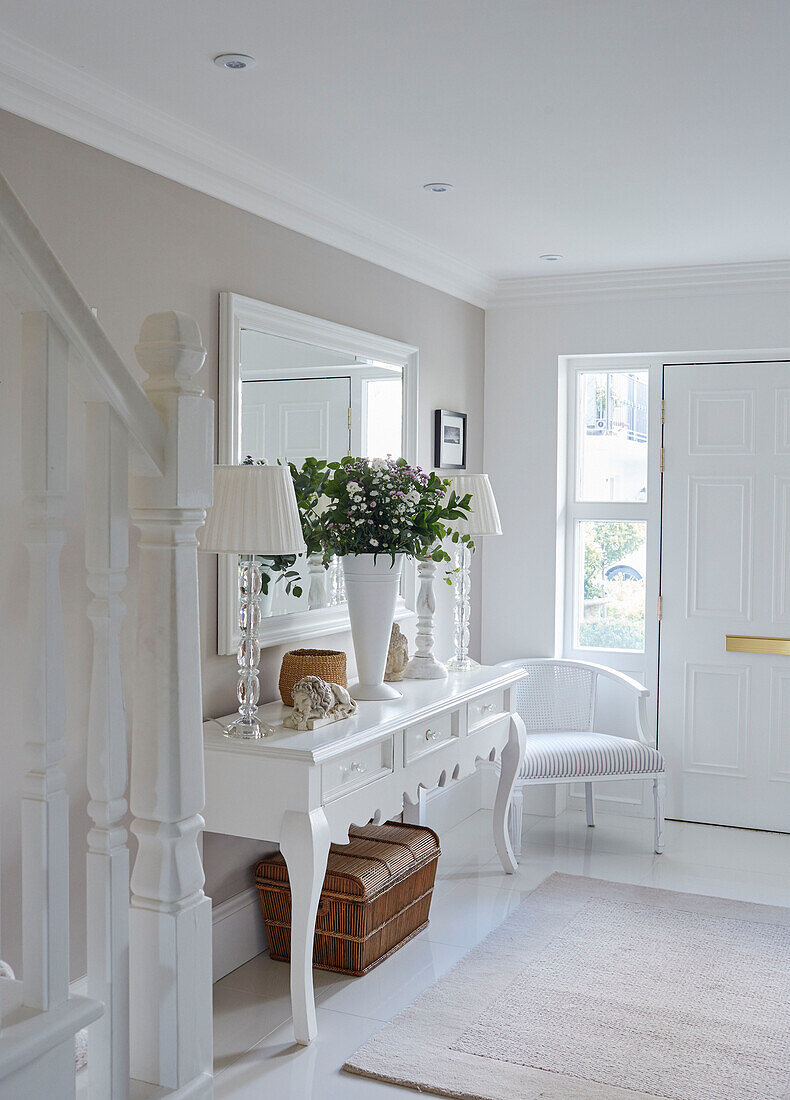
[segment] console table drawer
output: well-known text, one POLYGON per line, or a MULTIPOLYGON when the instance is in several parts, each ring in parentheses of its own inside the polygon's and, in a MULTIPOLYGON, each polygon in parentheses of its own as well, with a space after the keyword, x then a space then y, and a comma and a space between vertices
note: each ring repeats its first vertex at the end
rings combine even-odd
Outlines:
POLYGON ((432 719, 407 727, 404 733, 404 763, 409 763, 442 744, 458 736, 458 712, 447 712, 432 719))
POLYGON ((468 704, 468 727, 469 733, 505 713, 504 700, 504 693, 502 689, 497 689, 475 699, 468 704))
POLYGON ((329 801, 353 790, 363 787, 392 772, 392 738, 371 745, 365 746, 344 755, 321 766, 323 801, 329 801))

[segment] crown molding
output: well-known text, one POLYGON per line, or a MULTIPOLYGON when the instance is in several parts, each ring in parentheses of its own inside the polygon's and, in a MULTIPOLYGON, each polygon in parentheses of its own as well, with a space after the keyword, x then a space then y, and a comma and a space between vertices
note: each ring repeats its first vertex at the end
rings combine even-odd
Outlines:
POLYGON ((723 293, 790 290, 790 260, 771 261, 628 270, 545 276, 510 277, 499 279, 495 293, 488 303, 488 308, 507 308, 522 304, 617 299, 655 298, 723 293))
POLYGON ((496 280, 461 260, 430 245, 390 223, 343 202, 218 140, 6 33, 0 32, 0 108, 338 249, 476 305, 484 306, 496 289, 496 280))

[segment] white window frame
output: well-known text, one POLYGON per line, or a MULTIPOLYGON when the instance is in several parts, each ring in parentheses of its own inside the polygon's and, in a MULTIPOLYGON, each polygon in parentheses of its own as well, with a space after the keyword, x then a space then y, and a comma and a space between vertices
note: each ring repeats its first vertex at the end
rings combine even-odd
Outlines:
POLYGON ((660 584, 661 456, 662 359, 654 356, 565 356, 560 362, 560 391, 565 413, 560 439, 564 455, 559 455, 561 476, 558 498, 558 593, 562 594, 557 623, 562 633, 562 656, 606 665, 633 676, 650 687, 652 708, 657 698, 659 621, 658 616, 660 584), (578 414, 581 373, 592 372, 624 372, 647 371, 648 377, 647 500, 643 502, 581 501, 577 499, 579 466, 581 455, 581 420, 578 414), (645 595, 645 651, 617 650, 577 646, 576 639, 577 592, 582 570, 581 550, 577 537, 578 524, 585 520, 643 522, 647 523, 645 595))

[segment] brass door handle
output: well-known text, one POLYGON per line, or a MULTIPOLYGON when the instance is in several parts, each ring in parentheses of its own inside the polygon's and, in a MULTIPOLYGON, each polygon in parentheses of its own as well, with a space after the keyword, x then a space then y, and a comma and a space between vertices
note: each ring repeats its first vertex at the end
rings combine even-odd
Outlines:
POLYGON ((790 656, 790 638, 785 637, 725 635, 727 652, 752 653, 790 656))

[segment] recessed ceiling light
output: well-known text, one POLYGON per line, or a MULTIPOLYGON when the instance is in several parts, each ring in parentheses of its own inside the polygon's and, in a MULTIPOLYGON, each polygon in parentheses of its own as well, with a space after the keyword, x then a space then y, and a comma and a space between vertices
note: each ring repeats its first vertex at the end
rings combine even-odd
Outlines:
POLYGON ((451 191, 453 188, 453 184, 445 183, 436 182, 432 183, 427 183, 422 186, 427 191, 435 193, 443 193, 451 191))
POLYGON ((556 262, 562 260, 563 256, 560 254, 541 254, 539 257, 540 260, 548 262, 556 262))
POLYGON ((253 68, 256 63, 255 59, 248 55, 233 53, 219 54, 213 59, 216 66, 233 71, 238 71, 253 68))

